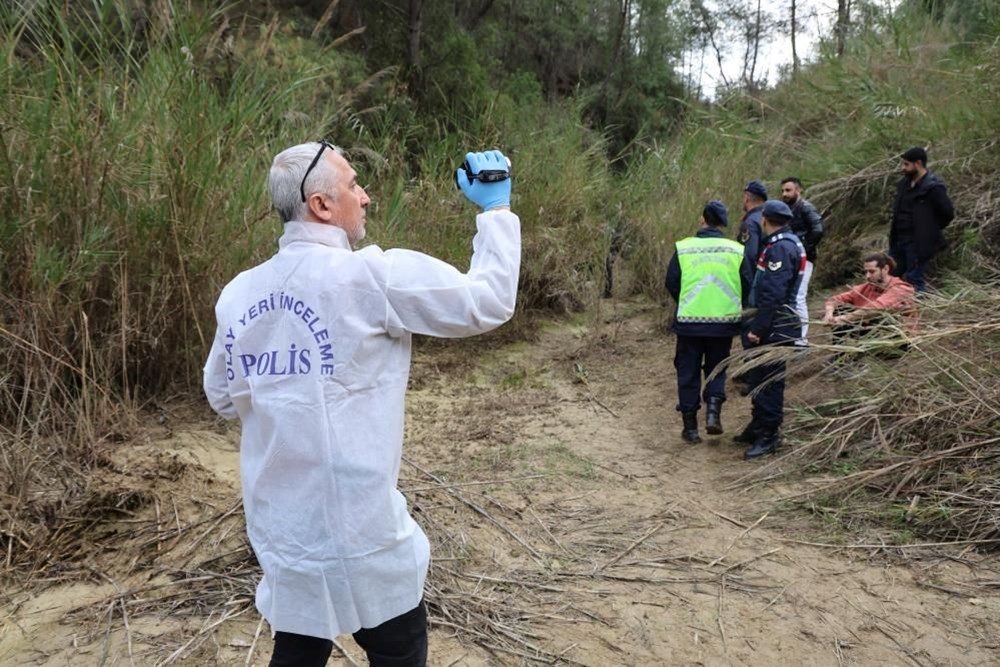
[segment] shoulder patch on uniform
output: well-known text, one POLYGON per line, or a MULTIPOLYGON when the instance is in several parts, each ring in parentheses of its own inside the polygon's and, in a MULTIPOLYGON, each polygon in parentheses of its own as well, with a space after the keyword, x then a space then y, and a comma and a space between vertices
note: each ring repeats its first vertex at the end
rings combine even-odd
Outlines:
POLYGON ((768 267, 770 271, 776 271, 780 269, 782 265, 782 261, 768 261, 768 267))

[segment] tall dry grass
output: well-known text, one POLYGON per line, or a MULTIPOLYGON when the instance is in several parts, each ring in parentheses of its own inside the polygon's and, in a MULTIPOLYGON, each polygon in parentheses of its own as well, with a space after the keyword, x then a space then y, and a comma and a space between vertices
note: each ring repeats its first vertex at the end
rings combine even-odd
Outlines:
POLYGON ((287 146, 327 136, 348 149, 374 201, 369 236, 383 246, 400 245, 425 251, 462 265, 470 255, 474 209, 456 192, 451 175, 466 151, 500 146, 515 160, 515 208, 522 215, 525 243, 520 308, 579 307, 597 294, 606 242, 604 212, 611 188, 600 136, 582 127, 577 106, 548 106, 530 85, 499 93, 477 116, 430 120, 416 117, 399 96, 392 69, 372 74, 321 30, 299 30, 282 19, 262 20, 203 10, 201 3, 144 3, 121 0, 75 4, 44 0, 3 6, 0 23, 4 38, 0 61, 0 282, 0 525, 0 559, 8 571, 28 572, 46 556, 71 558, 75 551, 43 548, 94 522, 87 518, 142 499, 107 500, 94 482, 94 471, 108 465, 108 450, 134 433, 136 412, 177 396, 200 397, 200 372, 212 335, 214 302, 223 285, 239 272, 273 253, 281 229, 266 199, 265 180, 272 156, 287 146))

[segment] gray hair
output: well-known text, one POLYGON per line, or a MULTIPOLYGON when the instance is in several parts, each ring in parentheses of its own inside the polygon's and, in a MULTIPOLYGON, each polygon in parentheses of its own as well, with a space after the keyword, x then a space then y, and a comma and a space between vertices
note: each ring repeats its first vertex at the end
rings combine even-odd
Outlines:
MULTIPOLYGON (((268 186, 273 206, 277 211, 283 223, 291 221, 304 219, 307 212, 307 205, 302 200, 301 187, 303 178, 310 164, 316 157, 322 145, 317 141, 294 146, 283 151, 274 157, 269 173, 268 186)), ((313 192, 324 192, 332 195, 339 175, 326 159, 320 159, 309 173, 305 191, 307 196, 313 192)), ((344 157, 343 150, 335 146, 331 150, 344 157)))

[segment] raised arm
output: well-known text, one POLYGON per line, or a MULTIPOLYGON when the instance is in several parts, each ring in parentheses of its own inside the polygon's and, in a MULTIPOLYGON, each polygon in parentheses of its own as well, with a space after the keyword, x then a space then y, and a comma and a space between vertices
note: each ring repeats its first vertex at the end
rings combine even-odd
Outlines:
POLYGON ((465 273, 442 261, 421 253, 405 250, 388 250, 383 255, 388 264, 386 273, 387 323, 390 332, 403 331, 441 337, 465 337, 488 331, 508 321, 514 312, 520 264, 520 225, 518 217, 508 210, 493 210, 479 214, 476 220, 478 231, 473 241, 473 254, 469 271, 465 273))

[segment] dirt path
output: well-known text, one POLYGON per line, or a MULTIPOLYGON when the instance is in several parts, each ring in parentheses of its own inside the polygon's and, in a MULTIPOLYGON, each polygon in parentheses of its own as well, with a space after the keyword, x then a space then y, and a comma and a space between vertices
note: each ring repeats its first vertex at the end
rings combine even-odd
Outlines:
MULTIPOLYGON (((416 355, 408 405, 406 458, 400 482, 434 545, 428 596, 439 622, 431 629, 431 666, 535 664, 529 656, 570 665, 994 665, 1000 663, 1000 598, 970 584, 1000 577, 974 564, 975 558, 915 560, 904 566, 866 558, 870 553, 808 546, 819 526, 781 511, 774 501, 781 489, 734 490, 731 484, 749 469, 729 439, 747 416, 746 399, 732 397, 723 417, 729 433, 694 447, 680 442, 672 364, 673 340, 660 331, 656 307, 634 303, 608 304, 598 329, 563 324, 544 331, 536 343, 507 345, 471 358, 467 348, 444 348, 416 355)), ((172 456, 184 467, 171 498, 176 510, 176 542, 161 541, 146 565, 113 560, 102 564, 107 580, 56 586, 40 594, 14 593, 0 611, 0 664, 54 665, 103 664, 266 664, 270 643, 253 610, 226 619, 225 600, 244 600, 254 577, 227 556, 244 548, 237 514, 223 514, 238 497, 236 433, 206 425, 159 434, 122 457, 135 468, 152 457, 172 456), (119 596, 130 617, 108 613, 117 588, 139 591, 177 572, 215 572, 208 563, 228 563, 229 587, 170 598, 142 607, 151 591, 119 596), (180 535, 183 522, 201 518, 208 527, 180 535), (215 513, 191 501, 205 498, 215 513)), ((364 664, 360 650, 346 637, 330 664, 364 664)), ((165 491, 173 486, 157 486, 157 528, 167 536, 165 491)))
MULTIPOLYGON (((580 657, 585 664, 856 664, 986 665, 1000 662, 997 597, 985 600, 954 596, 920 587, 917 583, 975 579, 976 573, 935 563, 911 567, 877 566, 847 559, 842 551, 815 548, 788 541, 797 535, 781 529, 786 519, 774 510, 772 494, 740 494, 726 488, 748 469, 727 435, 695 447, 680 442, 672 365, 673 341, 658 333, 654 311, 634 317, 610 317, 604 341, 573 362, 575 371, 586 373, 587 384, 560 387, 563 400, 557 412, 559 425, 540 431, 558 434, 580 455, 597 464, 602 491, 594 496, 593 509, 654 518, 665 526, 604 573, 664 582, 655 586, 642 581, 615 588, 615 594, 590 606, 611 624, 588 629, 625 652, 580 657), (594 397, 590 403, 578 400, 581 394, 594 397)), ((727 406, 724 420, 732 433, 747 420, 747 401, 734 396, 727 406)))

